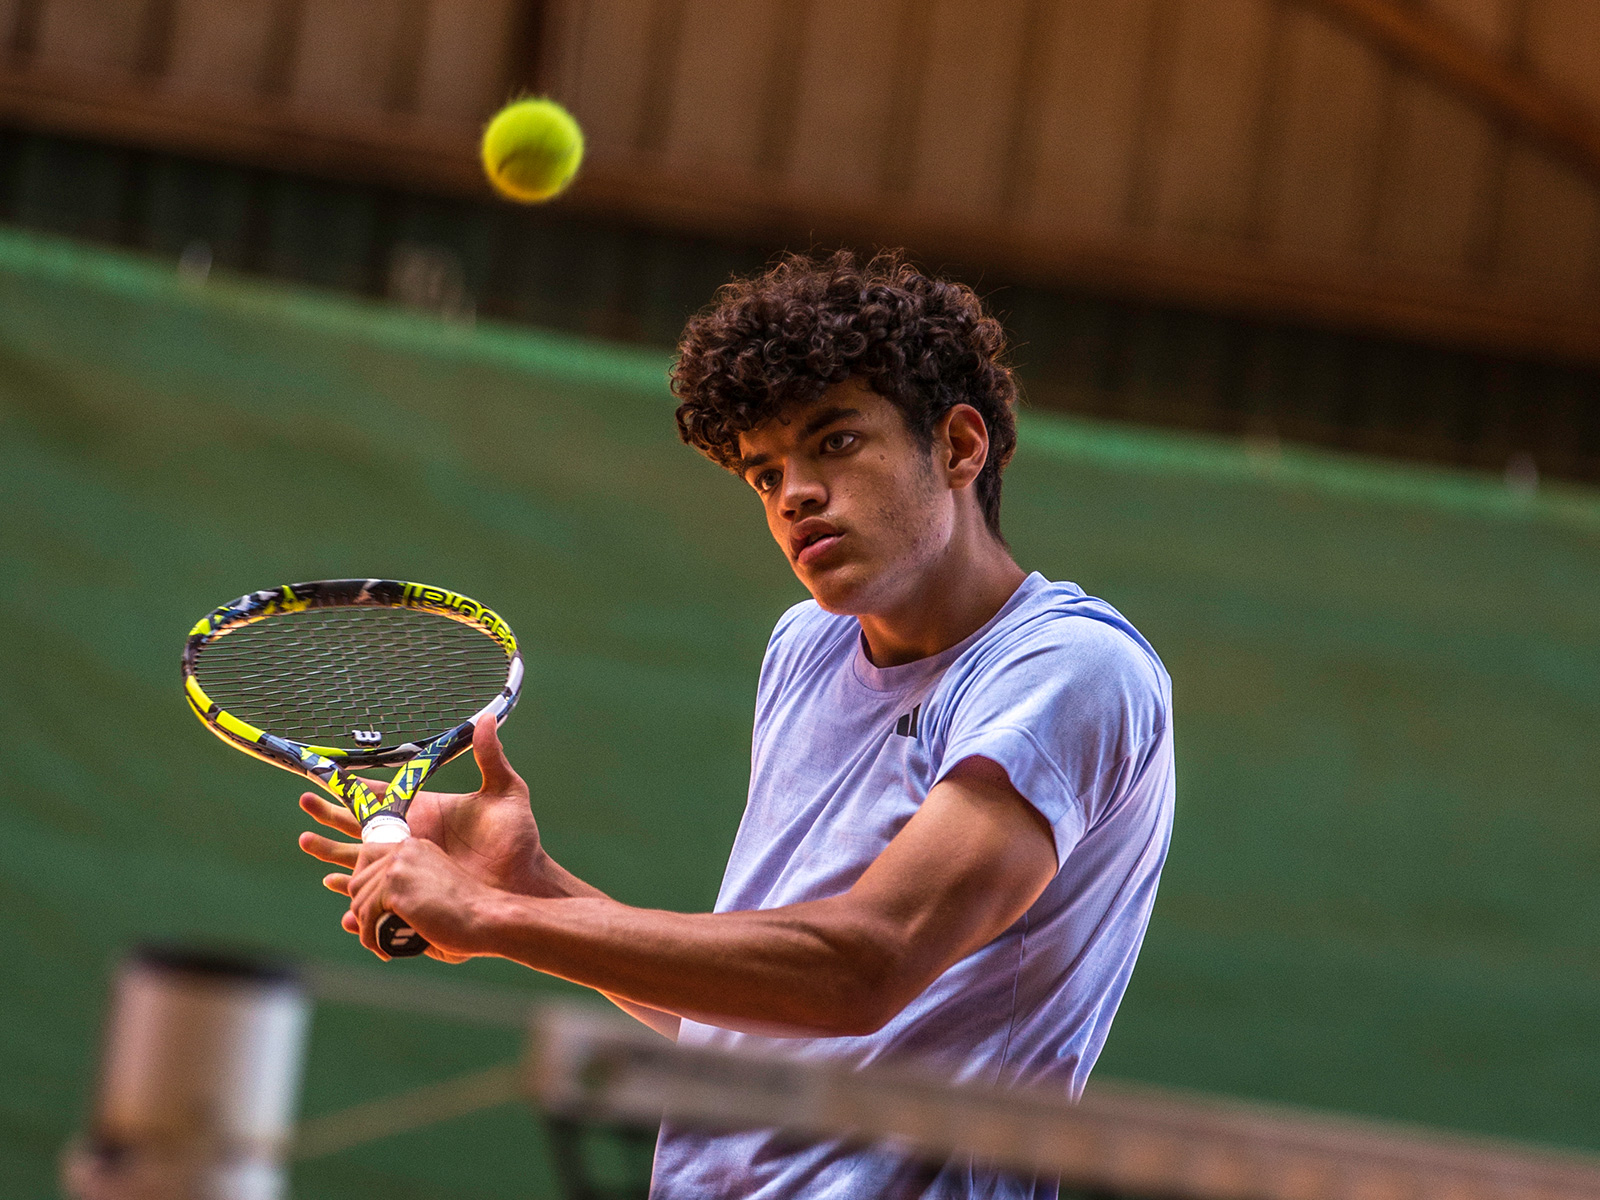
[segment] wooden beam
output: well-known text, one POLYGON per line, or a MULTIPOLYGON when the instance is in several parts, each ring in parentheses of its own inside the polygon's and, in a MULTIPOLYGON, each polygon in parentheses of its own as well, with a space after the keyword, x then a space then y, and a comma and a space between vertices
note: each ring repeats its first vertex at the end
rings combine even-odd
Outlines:
POLYGON ((845 206, 737 177, 597 163, 581 176, 570 197, 583 210, 666 231, 733 238, 767 246, 905 246, 927 268, 973 268, 995 282, 1078 288, 1088 293, 1167 303, 1267 320, 1367 332, 1460 349, 1600 366, 1600 316, 1588 305, 1551 303, 1544 288, 1487 285, 1482 278, 1242 251, 1210 250, 1151 240, 1091 240, 1071 235, 1043 234, 988 221, 956 222, 891 204, 845 206))
POLYGON ((1446 21, 1417 6, 1402 5, 1391 0, 1297 0, 1325 12, 1371 44, 1461 96, 1494 119, 1530 137, 1600 183, 1600 122, 1580 103, 1568 97, 1550 81, 1493 54, 1446 21))
POLYGON ((347 179, 454 194, 483 192, 485 183, 475 156, 476 128, 423 120, 409 115, 361 117, 312 112, 277 97, 239 99, 221 95, 170 92, 136 84, 97 82, 77 73, 30 69, 0 72, 0 121, 17 128, 42 130, 119 144, 193 155, 245 165, 303 171, 328 178, 347 179))
MULTIPOLYGON (((675 169, 648 159, 590 161, 560 206, 660 230, 775 247, 821 245, 906 246, 929 267, 980 267, 989 278, 1183 305, 1273 320, 1358 330, 1454 347, 1600 366, 1600 314, 1584 303, 1554 303, 1536 287, 1497 287, 1467 276, 1419 273, 1242 251, 1206 250, 1147 240, 1122 242, 1031 232, 1010 224, 934 217, 897 202, 845 205, 824 196, 802 195, 776 181, 675 169)), ((477 128, 394 117, 328 118, 277 101, 245 103, 172 94, 147 87, 85 81, 82 75, 0 70, 0 124, 257 166, 463 197, 490 197, 476 154, 477 128)))

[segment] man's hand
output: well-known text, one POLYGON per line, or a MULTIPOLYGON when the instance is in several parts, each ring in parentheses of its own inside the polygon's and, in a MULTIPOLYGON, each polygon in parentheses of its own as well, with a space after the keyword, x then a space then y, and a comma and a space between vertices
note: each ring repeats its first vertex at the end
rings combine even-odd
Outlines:
MULTIPOLYGON (((538 827, 531 810, 528 787, 506 759, 494 718, 483 718, 474 729, 473 752, 483 780, 479 790, 471 794, 418 793, 405 815, 413 836, 407 842, 370 845, 338 840, 310 831, 300 834, 300 849, 321 861, 345 869, 323 877, 324 886, 341 895, 352 896, 352 877, 411 841, 425 843, 463 879, 497 891, 542 898, 603 897, 603 893, 566 872, 543 851, 538 827)), ((420 918, 400 905, 420 901, 425 891, 433 905, 446 893, 428 890, 446 887, 442 877, 410 874, 415 851, 409 850, 395 869, 407 868, 403 898, 373 912, 394 911, 421 930, 418 920, 444 920, 428 909, 430 916, 420 918)), ((359 821, 345 808, 309 791, 300 797, 300 807, 319 823, 353 838, 360 838, 359 821)), ((466 928, 440 924, 443 943, 430 936, 430 957, 458 963, 477 951, 451 950, 466 928)), ((374 948, 360 922, 353 897, 352 908, 343 915, 342 926, 374 948)), ((381 796, 387 785, 370 779, 368 784, 381 796)), ((460 913, 459 920, 468 922, 472 914, 460 913)), ((450 895, 466 895, 451 885, 450 895)))
MULTIPOLYGON (((446 922, 434 909, 444 896, 462 896, 461 880, 530 896, 556 896, 571 879, 544 854, 528 797, 528 786, 509 764, 493 717, 484 717, 472 733, 472 751, 484 784, 468 794, 418 792, 405 816, 412 833, 408 842, 366 846, 304 831, 298 844, 308 855, 345 869, 322 876, 323 887, 353 899, 341 922, 347 932, 359 935, 365 948, 378 952, 371 928, 383 912, 395 912, 420 931, 419 920, 434 923, 443 940, 422 933, 432 944, 428 954, 445 962, 461 962, 473 956, 470 950, 456 950, 471 914, 456 914, 456 923, 446 922), (363 930, 349 872, 361 874, 412 842, 422 842, 461 877, 447 886, 444 879, 417 866, 414 849, 389 867, 400 872, 402 901, 379 901, 363 930), (420 904, 426 895, 426 917, 420 918, 397 904, 420 904)), ((310 791, 301 796, 301 807, 316 822, 354 838, 363 831, 353 812, 310 791)), ((380 796, 387 785, 370 778, 367 784, 380 796)), ((374 884, 387 889, 387 874, 374 875, 374 884)))
MULTIPOLYGON (((499 740, 495 720, 484 717, 474 730, 473 752, 482 777, 482 786, 471 794, 418 793, 405 816, 414 837, 434 843, 469 876, 492 887, 521 894, 549 896, 566 894, 558 871, 543 852, 538 827, 531 811, 528 786, 509 764, 499 740)), ((307 831, 299 836, 300 848, 317 859, 349 871, 355 869, 361 845, 307 831)), ((350 837, 360 838, 359 822, 346 808, 309 791, 300 797, 300 807, 317 822, 350 837)), ((348 895, 344 874, 329 874, 323 881, 330 889, 348 895)), ((369 780, 369 786, 381 797, 387 785, 369 780)))
POLYGON ((470 875, 433 842, 415 837, 404 841, 363 847, 352 876, 337 876, 352 902, 343 919, 344 928, 356 934, 365 947, 384 958, 376 937, 376 924, 385 912, 395 912, 429 941, 429 955, 447 962, 460 962, 485 951, 480 936, 497 897, 504 894, 470 875))

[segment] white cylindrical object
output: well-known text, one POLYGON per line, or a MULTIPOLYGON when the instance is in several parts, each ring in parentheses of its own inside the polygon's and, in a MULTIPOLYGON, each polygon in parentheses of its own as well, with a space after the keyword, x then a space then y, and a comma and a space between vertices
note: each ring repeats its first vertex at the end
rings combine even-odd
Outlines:
POLYGON ((67 1192, 84 1200, 142 1200, 157 1197, 187 1200, 279 1200, 286 1192, 285 1154, 292 1134, 309 1020, 309 1002, 295 974, 285 968, 217 955, 164 949, 139 951, 121 966, 107 1024, 94 1114, 88 1136, 68 1153, 65 1174, 67 1192))
POLYGON ((386 813, 381 813, 369 819, 362 829, 362 840, 366 843, 386 843, 403 841, 411 837, 408 823, 402 818, 386 813))

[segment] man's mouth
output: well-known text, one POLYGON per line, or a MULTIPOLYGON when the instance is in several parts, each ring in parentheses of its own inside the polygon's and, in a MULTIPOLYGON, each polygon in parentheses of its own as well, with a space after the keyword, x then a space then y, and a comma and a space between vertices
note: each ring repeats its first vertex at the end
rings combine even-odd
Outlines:
POLYGON ((796 564, 809 565, 827 553, 830 547, 839 541, 842 535, 836 528, 819 521, 813 522, 807 521, 796 527, 790 537, 796 564))
POLYGON ((824 555, 833 545, 839 541, 842 535, 838 534, 823 534, 810 541, 802 548, 796 560, 803 565, 808 565, 824 555))

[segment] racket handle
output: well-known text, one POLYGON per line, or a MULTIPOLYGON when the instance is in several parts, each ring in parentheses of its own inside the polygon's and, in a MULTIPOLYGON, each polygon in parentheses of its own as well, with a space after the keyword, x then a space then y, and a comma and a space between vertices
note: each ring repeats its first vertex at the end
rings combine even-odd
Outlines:
POLYGON ((381 916, 376 926, 376 937, 380 948, 392 958, 414 957, 423 954, 429 947, 427 940, 408 925, 396 914, 389 912, 381 916))
MULTIPOLYGON (((375 931, 379 948, 392 958, 414 957, 423 954, 429 947, 428 941, 396 914, 389 912, 379 918, 375 931)), ((387 814, 379 814, 371 819, 362 829, 362 841, 371 843, 398 842, 410 837, 409 828, 403 818, 387 814)))

